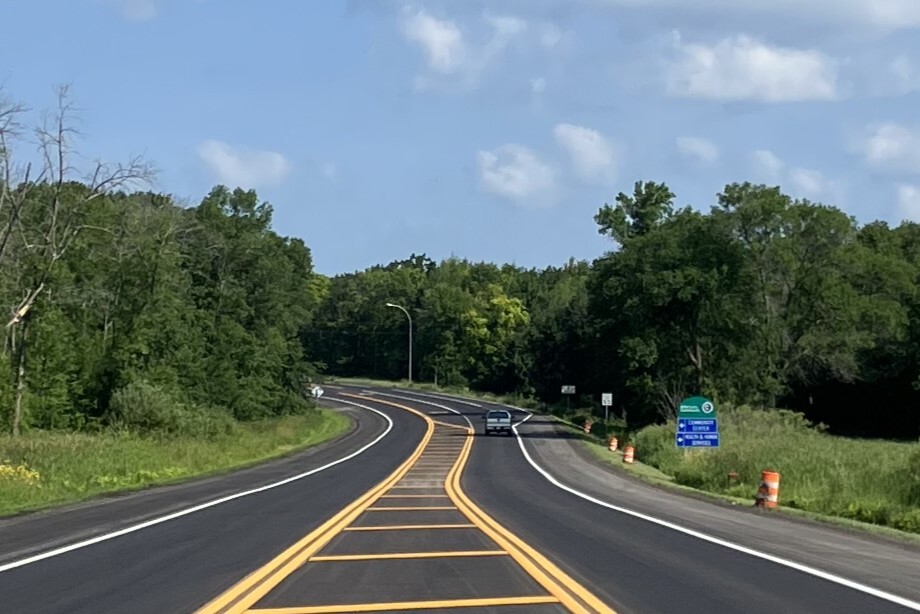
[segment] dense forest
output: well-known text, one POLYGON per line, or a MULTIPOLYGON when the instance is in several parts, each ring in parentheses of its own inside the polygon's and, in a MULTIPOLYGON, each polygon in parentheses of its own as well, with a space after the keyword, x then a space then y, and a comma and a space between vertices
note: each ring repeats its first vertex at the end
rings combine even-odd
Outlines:
POLYGON ((920 294, 920 226, 908 222, 894 229, 881 222, 861 226, 837 208, 788 197, 777 187, 740 183, 726 186, 708 212, 680 205, 666 184, 642 181, 597 212, 598 230, 611 238, 611 251, 591 263, 574 261, 540 270, 454 259, 437 262, 423 255, 331 278, 314 273, 308 246, 272 231, 272 208, 253 192, 217 186, 197 206, 184 206, 171 196, 146 190, 154 171, 140 159, 116 166, 98 165, 83 177, 73 171, 69 97, 63 89, 57 111, 36 132, 41 160, 30 166, 13 149, 34 134, 21 125, 24 110, 7 102, 0 110, 0 299, 8 309, 0 362, 0 424, 5 429, 89 429, 118 422, 162 429, 177 421, 199 421, 210 428, 229 417, 248 420, 304 410, 308 382, 318 374, 403 378, 407 370, 407 320, 390 302, 407 309, 414 324, 413 368, 416 379, 501 393, 518 393, 558 404, 561 384, 576 385, 580 403, 597 403, 602 391, 615 392, 615 412, 636 427, 669 417, 682 396, 702 392, 721 402, 796 409, 844 434, 909 438, 920 436, 920 294))

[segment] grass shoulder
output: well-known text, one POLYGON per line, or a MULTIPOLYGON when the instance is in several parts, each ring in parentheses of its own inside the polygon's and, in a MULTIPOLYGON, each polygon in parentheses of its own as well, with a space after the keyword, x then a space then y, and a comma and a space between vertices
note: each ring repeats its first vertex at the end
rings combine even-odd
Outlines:
POLYGON ((351 428, 351 421, 343 414, 327 410, 311 410, 305 413, 236 424, 232 429, 210 437, 179 435, 168 436, 142 435, 130 432, 103 431, 98 434, 34 431, 17 438, 6 435, 0 436, 0 516, 83 501, 100 495, 137 490, 225 472, 294 453, 341 436, 351 428))

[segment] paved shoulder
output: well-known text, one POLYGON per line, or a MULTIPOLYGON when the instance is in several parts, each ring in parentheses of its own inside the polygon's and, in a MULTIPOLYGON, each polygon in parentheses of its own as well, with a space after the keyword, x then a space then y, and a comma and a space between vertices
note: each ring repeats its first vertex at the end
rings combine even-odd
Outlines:
POLYGON ((716 537, 813 567, 911 599, 920 600, 920 548, 914 545, 891 542, 812 522, 807 522, 685 496, 626 477, 592 457, 580 440, 569 436, 550 420, 535 417, 519 428, 524 444, 536 462, 562 483, 602 500, 716 537))

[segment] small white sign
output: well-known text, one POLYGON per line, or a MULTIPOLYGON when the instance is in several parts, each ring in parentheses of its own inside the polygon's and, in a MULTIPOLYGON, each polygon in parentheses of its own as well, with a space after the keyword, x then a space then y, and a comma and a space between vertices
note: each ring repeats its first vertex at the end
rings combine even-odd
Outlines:
POLYGON ((561 388, 561 393, 564 394, 568 394, 572 395, 575 394, 576 388, 574 385, 563 385, 561 388))
POLYGON ((602 393, 602 405, 606 407, 612 406, 613 397, 613 393, 602 393))
POLYGON ((311 393, 314 398, 318 399, 324 394, 324 390, 319 386, 317 385, 312 388, 311 393))

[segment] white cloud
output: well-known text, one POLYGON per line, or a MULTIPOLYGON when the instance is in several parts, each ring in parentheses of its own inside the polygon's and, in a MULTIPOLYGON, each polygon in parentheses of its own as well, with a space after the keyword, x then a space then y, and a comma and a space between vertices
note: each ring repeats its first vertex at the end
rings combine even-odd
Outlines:
POLYGON ((158 13, 158 8, 156 0, 103 0, 108 4, 118 10, 124 18, 130 21, 146 21, 154 18, 158 13))
POLYGON ((710 164, 716 161, 719 156, 719 148, 713 143, 705 139, 696 137, 677 137, 676 142, 677 148, 680 154, 686 157, 695 159, 706 164, 710 164))
POLYGON ((206 140, 199 145, 197 150, 200 158, 221 184, 249 188, 278 184, 290 171, 291 167, 287 160, 280 153, 269 151, 257 151, 238 148, 217 140, 206 140))
POLYGON ((902 220, 907 220, 915 222, 920 221, 920 187, 913 185, 903 184, 898 187, 897 193, 898 199, 898 212, 902 220))
POLYGON ((831 60, 818 51, 773 47, 744 35, 725 39, 711 46, 682 42, 679 33, 675 33, 676 58, 667 65, 665 80, 668 95, 679 97, 730 101, 735 100, 755 100, 769 102, 785 102, 809 100, 832 100, 837 97, 836 68, 831 60))
POLYGON ((891 30, 920 27, 920 4, 914 0, 776 0, 768 1, 756 0, 599 0, 609 5, 636 8, 654 7, 720 14, 771 15, 790 18, 798 21, 805 20, 836 24, 849 24, 863 28, 867 26, 891 30))
POLYGON ((544 92, 546 87, 546 80, 542 77, 537 77, 539 78, 534 78, 530 81, 532 93, 536 94, 540 94, 544 92))
POLYGON ((477 158, 480 181, 484 190, 502 197, 535 205, 548 204, 555 186, 555 172, 550 166, 539 159, 534 152, 524 146, 513 144, 507 144, 491 151, 479 151, 477 158))
POLYGON ((556 126, 554 130, 555 139, 560 146, 566 150, 570 157, 577 173, 582 179, 589 181, 609 182, 616 178, 617 163, 614 148, 610 141, 598 132, 588 128, 565 123, 561 123, 556 126))
POLYGON ((883 170, 899 172, 920 173, 920 130, 915 129, 892 122, 888 122, 870 128, 868 135, 861 144, 861 148, 866 160, 870 165, 883 170))
POLYGON ((456 71, 463 63, 468 52, 460 29, 454 22, 447 20, 439 20, 420 9, 406 17, 403 23, 403 34, 408 40, 417 44, 422 48, 426 56, 429 68, 443 74, 449 74, 456 71))
POLYGON ((755 150, 752 155, 756 173, 760 176, 769 181, 778 181, 785 164, 780 158, 770 151, 766 150, 755 150))
MULTIPOLYGON (((528 23, 521 18, 504 15, 486 15, 482 17, 487 31, 486 37, 471 38, 468 31, 451 20, 434 17, 423 9, 405 8, 402 26, 404 38, 420 47, 424 52, 429 70, 441 79, 448 79, 448 85, 473 86, 480 74, 498 60, 510 43, 519 38, 529 29, 528 23)), ((417 89, 426 89, 437 83, 429 76, 418 76, 415 81, 417 89)))

